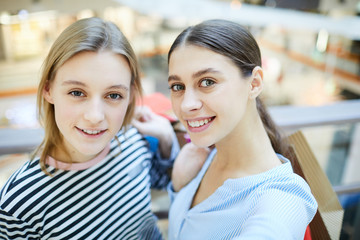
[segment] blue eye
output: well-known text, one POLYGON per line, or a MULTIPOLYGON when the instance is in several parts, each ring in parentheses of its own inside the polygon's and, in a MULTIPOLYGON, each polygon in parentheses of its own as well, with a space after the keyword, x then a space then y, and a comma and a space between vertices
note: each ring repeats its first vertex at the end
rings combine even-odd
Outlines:
POLYGON ((216 82, 210 79, 203 79, 202 81, 201 79, 200 86, 203 87, 207 87, 212 85, 216 82))
POLYGON ((171 90, 175 92, 180 91, 185 89, 186 88, 182 85, 178 84, 173 84, 175 85, 171 85, 170 88, 171 90))
POLYGON ((80 91, 72 91, 68 94, 70 94, 75 97, 81 97, 85 95, 80 91))
POLYGON ((116 93, 111 93, 113 94, 109 94, 108 97, 109 98, 115 100, 120 99, 123 97, 121 95, 116 93))

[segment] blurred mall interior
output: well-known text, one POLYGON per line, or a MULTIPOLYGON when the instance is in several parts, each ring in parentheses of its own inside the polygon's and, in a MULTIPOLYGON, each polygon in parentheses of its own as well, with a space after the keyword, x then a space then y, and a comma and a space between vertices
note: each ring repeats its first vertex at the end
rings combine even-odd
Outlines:
MULTIPOLYGON (((34 137, 40 128, 36 117, 35 98, 42 63, 50 46, 62 30, 77 19, 96 16, 115 22, 127 36, 139 57, 145 93, 149 95, 158 91, 169 97, 167 82, 167 52, 172 42, 181 31, 188 26, 209 18, 221 18, 235 21, 247 26, 255 36, 261 48, 265 75, 265 87, 263 97, 273 116, 289 133, 299 130, 303 132, 321 166, 335 190, 344 209, 344 217, 340 239, 360 239, 360 82, 360 1, 356 0, 169 0, 91 0, 0 0, 0 186, 27 157, 31 148, 41 141, 41 134, 34 137)), ((169 203, 166 195, 155 192, 154 210, 163 211, 169 203)))

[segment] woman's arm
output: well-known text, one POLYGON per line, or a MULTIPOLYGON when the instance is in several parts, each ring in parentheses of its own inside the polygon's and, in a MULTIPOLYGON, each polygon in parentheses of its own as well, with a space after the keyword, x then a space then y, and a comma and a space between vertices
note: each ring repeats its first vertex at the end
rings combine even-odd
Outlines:
POLYGON ((183 146, 176 159, 174 165, 172 172, 172 185, 174 192, 178 192, 185 186, 194 178, 195 178, 201 169, 210 152, 210 148, 201 148, 196 146, 192 143, 188 143, 183 146))
POLYGON ((145 106, 138 106, 135 111, 135 115, 132 124, 138 129, 140 133, 144 135, 148 135, 156 138, 159 142, 159 147, 160 153, 163 158, 169 158, 171 154, 171 151, 173 143, 173 139, 175 139, 175 133, 171 124, 169 120, 151 111, 151 109, 145 106))

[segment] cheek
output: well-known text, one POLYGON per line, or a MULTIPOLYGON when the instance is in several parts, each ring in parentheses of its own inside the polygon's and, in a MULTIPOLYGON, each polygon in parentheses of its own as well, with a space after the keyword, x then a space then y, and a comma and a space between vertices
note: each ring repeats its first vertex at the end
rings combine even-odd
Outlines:
POLYGON ((121 122, 120 126, 124 120, 126 113, 126 109, 128 108, 121 108, 116 115, 116 120, 120 122, 121 122))
POLYGON ((72 122, 73 119, 77 119, 78 117, 81 113, 74 105, 60 104, 56 104, 56 101, 54 105, 55 119, 56 120, 58 127, 60 123, 61 124, 64 124, 72 122))
POLYGON ((172 96, 171 95, 171 99, 172 109, 175 115, 179 118, 180 116, 180 110, 181 102, 180 98, 172 96))
POLYGON ((129 102, 127 100, 127 102, 122 104, 116 108, 114 109, 110 109, 109 112, 110 115, 112 120, 115 121, 113 122, 119 126, 119 129, 122 125, 125 117, 129 102))

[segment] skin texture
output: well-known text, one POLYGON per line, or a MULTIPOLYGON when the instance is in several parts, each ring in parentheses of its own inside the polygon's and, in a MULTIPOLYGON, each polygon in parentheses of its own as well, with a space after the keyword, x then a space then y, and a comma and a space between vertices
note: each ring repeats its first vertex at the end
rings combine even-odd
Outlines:
POLYGON ((198 173, 201 169, 211 150, 207 148, 198 147, 191 142, 184 145, 181 150, 177 157, 173 167, 172 176, 172 183, 174 191, 177 192, 182 188, 188 184, 193 178, 195 178, 198 173))
MULTIPOLYGON (((193 143, 199 147, 208 147, 214 145, 217 149, 217 154, 208 169, 193 199, 193 207, 208 197, 229 178, 240 178, 266 171, 281 163, 272 148, 256 108, 256 97, 261 93, 263 76, 261 67, 255 67, 250 77, 243 77, 239 69, 229 58, 205 48, 192 45, 181 45, 173 51, 169 60, 169 77, 168 81, 171 92, 171 98, 173 110, 188 132, 193 143)), ((200 166, 192 161, 188 158, 188 166, 200 166)), ((173 172, 177 171, 176 162, 173 172)))
POLYGON ((169 62, 169 85, 171 88, 171 95, 172 105, 175 113, 183 124, 187 129, 192 141, 199 146, 206 147, 214 144, 220 141, 231 142, 234 137, 232 133, 234 129, 242 127, 241 120, 246 110, 251 85, 249 80, 243 79, 240 72, 230 60, 223 56, 206 49, 194 46, 184 46, 174 51, 169 62), (209 122, 200 127, 194 127, 200 120, 209 122))
POLYGON ((132 123, 140 132, 146 135, 150 135, 158 139, 159 139, 159 147, 162 157, 169 158, 171 153, 171 147, 173 143, 173 139, 175 138, 175 134, 169 120, 159 115, 154 113, 151 109, 146 106, 137 106, 135 110, 134 119, 133 117, 132 123))
MULTIPOLYGON (((118 131, 121 128, 130 98, 130 86, 131 74, 129 66, 126 60, 123 56, 107 51, 101 51, 99 52, 83 52, 76 55, 71 58, 60 67, 53 82, 44 89, 43 93, 45 98, 49 103, 54 104, 56 123, 63 137, 63 143, 73 162, 85 162, 94 158, 103 150, 118 131)), ((52 154, 57 160, 67 162, 68 157, 64 152, 58 151, 52 154)))

